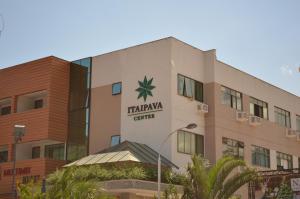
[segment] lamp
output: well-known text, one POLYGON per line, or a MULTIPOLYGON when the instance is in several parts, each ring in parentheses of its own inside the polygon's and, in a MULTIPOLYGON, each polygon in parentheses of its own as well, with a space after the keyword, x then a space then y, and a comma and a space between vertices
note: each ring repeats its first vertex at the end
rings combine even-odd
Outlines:
POLYGON ((193 123, 192 123, 188 124, 188 125, 181 128, 179 128, 170 133, 161 144, 159 148, 158 155, 158 189, 157 193, 158 195, 158 199, 160 199, 160 194, 161 190, 160 192, 161 178, 161 150, 166 141, 175 133, 180 130, 185 129, 193 129, 197 127, 197 124, 193 123))
POLYGON ((13 160, 13 176, 12 185, 13 197, 16 199, 17 199, 16 181, 16 147, 17 143, 21 141, 23 136, 25 135, 26 126, 24 125, 14 125, 14 132, 13 134, 14 138, 13 153, 14 151, 13 160))

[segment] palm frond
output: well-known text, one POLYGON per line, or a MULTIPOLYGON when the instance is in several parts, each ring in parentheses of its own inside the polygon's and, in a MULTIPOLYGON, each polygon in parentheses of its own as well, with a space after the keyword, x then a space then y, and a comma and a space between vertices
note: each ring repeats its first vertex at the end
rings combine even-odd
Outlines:
POLYGON ((252 169, 247 168, 246 170, 241 173, 238 173, 228 179, 225 183, 222 190, 220 192, 217 197, 219 199, 227 199, 235 193, 239 188, 248 183, 251 181, 255 181, 259 177, 256 171, 252 169))
POLYGON ((214 184, 211 185, 210 190, 210 198, 214 198, 217 194, 222 188, 225 180, 234 169, 240 166, 244 167, 247 164, 242 160, 234 158, 225 158, 226 160, 227 161, 223 162, 222 167, 219 168, 218 171, 216 178, 214 180, 214 184))

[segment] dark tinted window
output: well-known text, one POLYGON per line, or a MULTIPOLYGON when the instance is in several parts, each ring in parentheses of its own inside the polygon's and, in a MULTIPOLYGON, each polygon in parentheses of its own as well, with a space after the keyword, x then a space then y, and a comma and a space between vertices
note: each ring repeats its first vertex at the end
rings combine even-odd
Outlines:
POLYGON ((34 103, 34 107, 35 109, 42 108, 43 108, 43 99, 37 99, 39 100, 35 100, 34 103))
POLYGON ((6 145, 2 145, 4 146, 0 146, 0 163, 5 162, 9 161, 8 160, 8 146, 6 145))
POLYGON ((40 148, 38 145, 37 147, 33 147, 32 150, 32 159, 39 158, 40 158, 40 148))
POLYGON ((1 108, 1 115, 6 115, 11 113, 11 106, 9 106, 1 108))

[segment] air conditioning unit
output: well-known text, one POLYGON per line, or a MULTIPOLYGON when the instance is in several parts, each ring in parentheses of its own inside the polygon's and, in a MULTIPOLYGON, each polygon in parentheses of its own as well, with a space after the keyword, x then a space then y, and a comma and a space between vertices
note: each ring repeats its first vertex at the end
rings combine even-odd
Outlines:
POLYGON ((257 126, 261 124, 261 118, 256 116, 251 115, 250 117, 249 115, 249 124, 252 126, 257 126))
POLYGON ((198 112, 204 113, 208 113, 208 105, 203 103, 201 103, 197 105, 197 108, 198 112))
POLYGON ((248 119, 248 114, 245 112, 237 111, 236 114, 236 120, 242 122, 249 120, 248 119))
POLYGON ((286 130, 286 137, 291 138, 293 138, 297 136, 296 131, 289 128, 287 129, 286 130))

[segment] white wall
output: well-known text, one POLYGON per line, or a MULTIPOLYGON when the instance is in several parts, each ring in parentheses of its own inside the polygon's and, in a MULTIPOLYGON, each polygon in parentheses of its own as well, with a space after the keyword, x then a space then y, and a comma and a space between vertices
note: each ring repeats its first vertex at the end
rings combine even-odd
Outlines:
MULTIPOLYGON (((191 123, 196 123, 198 128, 187 130, 188 131, 196 134, 205 135, 205 127, 204 114, 198 112, 197 107, 199 102, 195 100, 191 100, 183 96, 178 95, 177 90, 177 74, 181 74, 188 77, 203 83, 208 80, 213 79, 213 75, 205 73, 206 68, 209 68, 208 63, 212 63, 208 59, 204 58, 206 53, 183 43, 175 39, 172 39, 172 59, 172 80, 171 84, 172 92, 171 96, 172 100, 172 131, 185 126, 191 123)), ((177 135, 173 135, 171 140, 172 150, 172 156, 171 160, 177 165, 181 168, 181 171, 185 170, 187 163, 191 161, 191 155, 181 153, 177 152, 177 135)))

